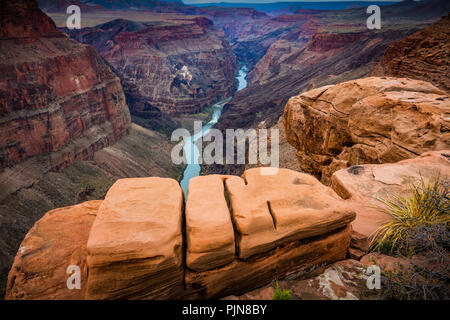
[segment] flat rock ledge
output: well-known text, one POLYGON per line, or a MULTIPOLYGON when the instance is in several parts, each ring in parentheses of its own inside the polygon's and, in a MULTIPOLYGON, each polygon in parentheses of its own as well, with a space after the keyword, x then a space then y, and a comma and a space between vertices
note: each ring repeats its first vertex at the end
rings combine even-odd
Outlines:
MULTIPOLYGON (((260 168, 248 169, 241 177, 221 175, 200 176, 191 180, 186 203, 180 186, 175 180, 155 177, 118 180, 108 192, 104 201, 92 201, 70 207, 52 210, 39 220, 29 232, 20 247, 8 277, 6 299, 205 299, 238 296, 269 284, 275 279, 284 279, 300 273, 306 280, 311 271, 351 257, 358 259, 367 252, 373 232, 390 218, 381 209, 379 199, 409 194, 411 184, 420 179, 432 180, 439 174, 441 181, 450 181, 450 150, 427 152, 415 158, 394 163, 357 165, 335 172, 331 179, 331 187, 324 186, 313 176, 286 169, 280 169, 273 175, 264 175, 260 168), (66 285, 68 277, 67 268, 72 264, 80 267, 81 286, 80 290, 69 290, 66 285)), ((297 294, 302 299, 350 299, 356 297, 351 284, 335 294, 324 287, 317 292, 315 284, 323 281, 311 278, 308 289, 297 294)))
POLYGON ((118 180, 111 188, 103 201, 90 202, 71 207, 53 210, 36 223, 23 241, 9 274, 6 299, 197 299, 218 298, 255 289, 289 273, 301 271, 315 265, 329 264, 345 258, 350 242, 350 224, 355 218, 355 212, 331 189, 323 185, 312 176, 281 168, 274 176, 261 175, 260 168, 246 170, 242 177, 213 175, 194 178, 190 181, 188 198, 185 205, 181 188, 175 180, 155 177, 118 180), (66 283, 71 274, 66 271, 70 265, 81 266, 81 289, 68 289, 66 283))

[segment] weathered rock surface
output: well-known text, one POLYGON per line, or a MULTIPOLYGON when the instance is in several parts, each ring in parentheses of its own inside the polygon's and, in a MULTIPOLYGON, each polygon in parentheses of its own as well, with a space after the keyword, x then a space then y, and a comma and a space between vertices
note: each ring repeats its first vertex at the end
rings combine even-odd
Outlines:
POLYGON ((235 256, 235 244, 234 231, 228 206, 227 201, 224 196, 224 190, 225 176, 212 175, 210 176, 201 176, 191 179, 189 183, 188 198, 186 206, 186 223, 187 253, 186 262, 189 269, 197 271, 202 271, 216 268, 232 262, 235 256))
POLYGON ((50 209, 71 204, 78 200, 74 197, 68 202, 57 200, 53 203, 47 199, 61 191, 51 186, 43 190, 36 185, 45 173, 61 171, 78 160, 92 159, 95 152, 111 145, 127 134, 131 124, 129 111, 125 101, 125 96, 119 79, 92 47, 79 44, 59 32, 50 18, 41 11, 34 0, 14 1, 2 1, 0 15, 0 209, 0 233, 2 237, 0 244, 0 295, 3 295, 7 274, 21 241, 34 222, 50 209), (16 196, 24 201, 11 201, 16 196))
POLYGON ((235 87, 235 80, 234 76, 236 64, 235 57, 223 32, 215 27, 212 21, 204 17, 182 17, 172 16, 162 20, 140 22, 118 19, 95 27, 78 30, 66 30, 74 39, 93 46, 117 71, 125 88, 132 113, 144 117, 156 117, 160 111, 168 114, 191 113, 197 112, 203 108, 231 95, 235 87))
POLYGON ((55 169, 61 169, 77 159, 84 159, 94 151, 113 143, 126 133, 130 125, 130 117, 121 85, 119 80, 92 47, 81 45, 57 31, 52 21, 40 11, 34 1, 22 1, 14 5, 7 2, 6 10, 0 17, 3 26, 0 41, 0 70, 2 74, 0 88, 0 171, 32 156, 64 150, 57 159, 53 159, 55 169), (15 23, 19 24, 22 18, 24 32, 19 32, 15 23))
POLYGON ((450 150, 427 152, 416 158, 405 160, 392 164, 386 164, 376 165, 370 164, 353 166, 347 169, 343 169, 334 173, 331 179, 331 186, 342 198, 348 199, 354 203, 351 206, 357 213, 355 221, 352 224, 352 241, 351 246, 363 251, 367 251, 371 239, 370 237, 376 229, 389 220, 389 216, 380 210, 384 205, 377 199, 392 199, 394 195, 405 196, 411 193, 411 183, 418 183, 422 178, 426 182, 431 181, 438 176, 444 181, 450 181, 450 150))
POLYGON ((265 175, 261 172, 264 168, 246 170, 242 178, 232 177, 226 180, 226 186, 230 199, 233 212, 233 218, 238 236, 239 257, 245 259, 253 255, 265 252, 288 242, 321 235, 346 226, 354 219, 355 213, 330 189, 325 187, 318 181, 311 176, 286 169, 278 169, 277 174, 265 175))
POLYGON ((195 273, 187 269, 185 280, 187 292, 185 298, 194 299, 218 298, 232 294, 241 294, 245 292, 262 286, 278 277, 283 277, 287 274, 303 272, 307 272, 313 266, 331 263, 344 259, 346 251, 350 241, 349 229, 348 227, 326 235, 298 241, 292 242, 284 246, 280 246, 264 255, 257 255, 245 260, 237 259, 230 264, 218 269, 195 273))
POLYGON ((320 178, 323 183, 329 184, 331 176, 337 170, 364 163, 379 163, 394 162, 414 157, 426 151, 447 149, 450 145, 449 121, 450 107, 450 96, 427 82, 406 79, 369 77, 315 89, 291 98, 285 106, 284 121, 288 141, 297 149, 297 156, 303 170, 320 178))
POLYGON ((183 254, 182 221, 183 195, 181 188, 175 180, 159 178, 135 178, 118 180, 108 192, 98 212, 97 217, 92 227, 87 246, 88 252, 87 262, 89 270, 87 294, 87 299, 152 298, 170 299, 179 296, 183 289, 183 254))
POLYGON ((440 89, 450 92, 450 60, 450 44, 448 40, 450 37, 450 15, 449 13, 431 26, 423 30, 417 32, 403 40, 397 41, 391 44, 386 51, 383 57, 373 69, 372 74, 376 76, 386 76, 403 77, 422 80, 430 82, 440 89))
MULTIPOLYGON (((357 300, 361 298, 362 289, 366 284, 367 279, 366 270, 366 265, 355 260, 349 259, 337 262, 325 268, 318 276, 308 279, 303 279, 302 275, 291 274, 287 279, 279 281, 279 285, 281 289, 289 290, 293 300, 357 300), (300 280, 295 278, 300 276, 300 280)), ((269 285, 255 290, 239 296, 227 296, 224 300, 271 300, 275 294, 276 282, 269 285)))
POLYGON ((90 230, 102 201, 90 201, 75 206, 57 209, 50 211, 40 220, 34 226, 29 232, 20 247, 9 275, 7 287, 8 291, 5 299, 22 299, 29 300, 42 298, 63 300, 83 298, 87 287, 88 268, 86 263, 87 251, 86 247, 90 230), (67 268, 72 265, 77 265, 80 269, 81 290, 69 290, 67 286, 68 275, 67 268))
MULTIPOLYGON (((250 169, 244 176, 252 190, 262 189, 259 198, 247 188, 242 196, 238 194, 242 178, 226 176, 203 176, 191 180, 186 210, 183 214, 183 194, 179 185, 173 179, 150 178, 118 180, 108 192, 100 207, 87 239, 85 235, 67 236, 69 240, 81 236, 87 249, 86 265, 88 269, 87 280, 83 279, 83 291, 79 291, 74 297, 86 299, 160 299, 183 298, 215 298, 256 288, 286 274, 303 271, 319 264, 328 264, 345 258, 350 241, 350 224, 354 216, 329 188, 322 186, 314 177, 283 169, 275 176, 261 176, 259 169, 250 169), (244 195, 252 195, 247 201, 256 201, 258 210, 260 200, 271 201, 278 230, 273 230, 273 221, 265 206, 263 211, 244 212, 241 203, 244 195), (270 230, 258 229, 258 224, 246 227, 245 234, 243 227, 247 221, 265 221, 264 217, 270 219, 270 230), (239 241, 243 236, 260 241, 254 249, 248 251, 247 242, 239 241), (294 189, 284 197, 280 188, 294 189), (260 238, 263 233, 269 235, 267 240, 260 238), (183 246, 185 233, 187 246, 183 246)), ((21 282, 10 281, 7 297, 12 299, 21 298, 14 292, 20 292, 35 299, 46 299, 64 297, 64 292, 54 296, 47 296, 45 291, 32 291, 35 282, 28 282, 21 269, 13 269, 9 278, 26 279, 21 282)), ((40 260, 25 271, 32 274, 35 269, 44 274, 51 274, 55 267, 54 257, 39 255, 40 260)), ((36 235, 33 231, 27 236, 27 244, 37 237, 45 242, 49 241, 45 232, 36 235)), ((36 224, 44 230, 58 228, 45 219, 36 224)), ((62 275, 53 280, 58 286, 62 286, 62 275)), ((70 233, 77 228, 65 228, 61 232, 70 233)), ((72 245, 77 248, 82 245, 76 242, 72 245)), ((20 252, 16 260, 22 257, 20 252)))

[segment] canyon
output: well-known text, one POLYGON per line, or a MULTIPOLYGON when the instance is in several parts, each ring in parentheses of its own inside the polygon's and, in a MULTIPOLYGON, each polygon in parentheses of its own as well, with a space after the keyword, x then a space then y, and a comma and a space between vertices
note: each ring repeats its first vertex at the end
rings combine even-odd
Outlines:
POLYGON ((450 67, 447 62, 450 55, 450 45, 448 41, 450 37, 450 15, 448 14, 431 26, 395 43, 391 44, 387 49, 382 59, 377 63, 372 72, 373 75, 380 76, 384 76, 404 77, 422 80, 430 82, 439 88, 448 92, 450 89, 450 80, 448 76, 450 73, 450 67))
POLYGON ((101 54, 116 71, 121 79, 127 97, 131 112, 139 117, 152 118, 161 113, 172 115, 198 112, 203 108, 228 97, 235 89, 236 59, 222 31, 214 27, 212 21, 204 17, 188 17, 166 16, 164 20, 159 17, 153 22, 151 16, 147 16, 144 22, 117 19, 95 27, 78 30, 64 30, 73 38, 83 43, 91 45, 101 54))
MULTIPOLYGON (((72 1, 83 8, 82 30, 64 29, 66 1, 37 1, 52 19, 45 15, 33 0, 7 1, 0 15, 0 218, 0 297, 5 287, 7 299, 179 299, 236 298, 281 277, 292 276, 306 280, 296 289, 299 298, 318 293, 300 291, 330 274, 350 272, 355 278, 362 269, 373 231, 388 219, 374 199, 409 193, 408 185, 421 177, 430 180, 439 172, 448 182, 450 145, 449 127, 450 101, 448 94, 448 2, 440 0, 419 4, 408 1, 383 8, 383 29, 376 31, 367 30, 365 7, 334 11, 285 8, 278 12, 242 8, 185 6, 179 1, 72 1), (271 128, 280 129, 280 171, 274 176, 263 176, 256 165, 202 166, 202 176, 190 180, 179 188, 184 167, 172 164, 170 133, 178 127, 189 127, 191 120, 212 118, 216 129, 271 128), (66 290, 66 267, 79 265, 82 276, 82 290, 66 290), (237 70, 248 70, 248 87, 237 91, 237 70), (318 279, 310 269, 318 268, 324 272, 318 279), (220 100, 222 116, 215 113, 220 100)), ((321 292, 320 298, 358 297, 354 288, 346 293, 321 292)))

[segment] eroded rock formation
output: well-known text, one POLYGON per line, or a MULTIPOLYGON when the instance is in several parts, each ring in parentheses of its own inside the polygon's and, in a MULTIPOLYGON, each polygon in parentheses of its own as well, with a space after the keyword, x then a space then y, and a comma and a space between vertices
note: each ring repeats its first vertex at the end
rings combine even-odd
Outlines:
POLYGON ((180 17, 172 16, 162 20, 143 22, 136 22, 122 19, 118 19, 92 28, 85 28, 81 30, 66 30, 71 36, 82 43, 91 44, 117 71, 122 81, 132 113, 144 117, 153 117, 162 111, 167 114, 188 113, 196 112, 203 108, 231 95, 235 87, 235 80, 234 76, 236 68, 235 57, 223 32, 215 27, 212 21, 204 17, 180 17))
MULTIPOLYGON (((43 247, 48 240, 50 249, 60 232, 76 232, 77 228, 58 229, 53 220, 62 218, 58 211, 49 213, 33 228, 22 244, 10 273, 7 289, 7 299, 75 299, 206 298, 215 298, 252 289, 270 282, 274 277, 320 264, 338 261, 345 257, 350 241, 350 224, 356 214, 330 189, 322 185, 314 177, 282 168, 273 176, 264 176, 257 168, 248 170, 242 178, 230 176, 207 176, 194 178, 190 185, 185 214, 183 211, 183 193, 177 182, 171 179, 149 178, 119 180, 109 191, 105 199, 94 213, 96 218, 80 225, 85 231, 74 236, 65 235, 67 239, 80 239, 73 242, 77 247, 60 245, 57 264, 51 250, 34 250, 38 244, 43 247), (59 276, 69 265, 74 263, 72 253, 82 250, 86 246, 88 255, 80 255, 79 261, 87 264, 88 274, 83 273, 83 290, 71 295, 59 291, 67 281, 59 276), (23 272, 35 272, 44 280, 39 288, 33 289, 36 283, 26 278, 23 272), (207 185, 209 190, 200 203, 199 198, 207 185), (187 246, 183 245, 183 232, 186 232, 187 246), (53 271, 58 277, 48 279, 53 271), (183 214, 186 222, 184 231, 183 214)), ((69 226, 82 217, 88 204, 63 209, 69 218, 65 225, 69 226)))
POLYGON ((364 163, 380 163, 393 162, 414 157, 426 151, 448 149, 450 145, 449 121, 450 107, 450 98, 446 93, 427 82, 406 79, 370 77, 315 89, 291 98, 286 105, 284 119, 288 141, 297 149, 297 156, 302 169, 321 178, 322 183, 329 184, 331 176, 337 170, 364 163))
MULTIPOLYGON (((295 295, 304 299, 357 299, 359 281, 365 281, 364 265, 350 259, 327 267, 327 265, 344 259, 356 251, 365 255, 373 232, 390 218, 383 212, 379 198, 388 199, 396 195, 409 196, 411 183, 433 181, 439 174, 442 181, 450 181, 450 150, 427 152, 418 157, 392 164, 362 165, 340 170, 333 175, 332 189, 325 186, 312 176, 283 168, 273 175, 263 175, 260 167, 247 170, 242 177, 217 175, 201 176, 191 180, 186 207, 183 213, 183 193, 175 180, 156 178, 128 179, 120 180, 111 188, 103 202, 91 202, 50 212, 34 226, 20 247, 9 275, 7 299, 133 299, 218 298, 230 295, 238 295, 290 274, 280 285, 290 284, 295 295), (66 280, 62 272, 77 260, 83 268, 82 289, 70 294, 64 291, 66 280), (51 251, 62 231, 66 239, 55 253, 51 251), (63 223, 64 231, 56 223, 63 216, 71 218, 63 223), (36 278, 28 279, 25 274, 36 273, 36 278), (96 215, 95 220, 85 215, 96 215)), ((270 287, 247 294, 248 298, 270 291, 270 287)))
POLYGON ((385 76, 404 77, 427 81, 448 92, 450 91, 450 67, 449 63, 450 49, 450 15, 449 13, 431 26, 425 29, 415 33, 405 39, 393 43, 389 46, 380 62, 377 64, 372 72, 373 75, 380 76, 387 75, 385 76))
MULTIPOLYGON (((127 134, 131 124, 129 111, 125 101, 125 96, 119 79, 92 47, 80 44, 58 31, 51 19, 44 14, 33 0, 2 1, 0 17, 0 221, 0 232, 2 236, 0 243, 0 295, 2 295, 7 274, 20 241, 35 221, 51 208, 64 205, 60 198, 52 203, 48 194, 57 194, 62 190, 51 186, 45 189, 37 187, 45 173, 54 173, 67 168, 77 160, 93 159, 95 152, 111 145, 127 134)), ((71 205, 77 199, 72 196, 71 205)))
POLYGON ((5 11, 1 13, 0 64, 1 81, 0 90, 0 170, 10 167, 30 157, 46 153, 59 152, 59 156, 52 159, 54 169, 62 169, 76 159, 84 159, 94 151, 111 144, 127 133, 131 122, 120 81, 92 47, 83 45, 69 39, 57 30, 50 18, 41 12, 34 1, 7 2, 5 11))

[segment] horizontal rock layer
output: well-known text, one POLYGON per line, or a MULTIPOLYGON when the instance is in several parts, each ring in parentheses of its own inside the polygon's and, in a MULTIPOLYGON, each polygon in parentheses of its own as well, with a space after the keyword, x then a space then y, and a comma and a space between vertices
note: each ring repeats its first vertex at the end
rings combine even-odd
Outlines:
MULTIPOLYGON (((87 249, 87 255, 83 257, 88 269, 87 277, 83 272, 82 290, 73 296, 63 293, 46 296, 47 284, 64 287, 64 280, 60 277, 44 283, 32 295, 29 291, 36 285, 27 279, 16 266, 29 265, 28 273, 33 267, 48 270, 67 268, 68 258, 60 258, 57 269, 51 251, 40 251, 29 257, 38 262, 32 263, 19 253, 15 267, 10 274, 7 298, 58 299, 62 298, 85 299, 143 299, 212 298, 230 294, 233 287, 237 291, 252 289, 270 281, 275 277, 323 263, 333 262, 344 258, 350 242, 350 224, 355 216, 334 193, 331 189, 323 186, 313 177, 287 170, 281 170, 273 176, 262 176, 259 169, 250 169, 244 176, 251 188, 261 188, 261 194, 257 196, 248 190, 239 194, 245 182, 241 178, 226 176, 204 176, 192 180, 185 212, 183 206, 183 193, 177 182, 171 179, 151 178, 122 179, 117 181, 109 191, 96 212, 97 217, 89 231, 75 236, 81 239, 72 245, 87 249), (259 211, 260 202, 266 204, 272 200, 279 231, 273 229, 273 221, 266 207, 259 211), (241 205, 245 195, 252 195, 247 201, 254 202, 256 206, 248 211, 241 205), (294 191, 284 199, 282 189, 291 187, 294 191), (269 219, 271 225, 266 227, 263 222, 269 219), (182 243, 186 234, 186 248, 182 243), (300 197, 295 202, 294 196, 300 197)), ((43 233, 39 236, 40 242, 54 241, 54 236, 43 233)), ((23 246, 28 245, 36 235, 32 230, 23 246)), ((77 212, 78 207, 66 208, 68 213, 77 212)), ((38 225, 48 227, 44 218, 38 225)), ((62 245, 60 250, 70 256, 62 245)), ((64 232, 71 232, 72 228, 66 228, 64 232)))
POLYGON ((285 106, 284 121, 288 141, 297 149, 297 156, 302 169, 321 178, 322 183, 329 184, 332 173, 342 168, 365 163, 378 163, 393 162, 414 157, 426 151, 446 149, 450 147, 449 117, 450 113, 450 96, 427 82, 406 79, 370 77, 315 89, 291 98, 285 106))
POLYGON ((235 80, 234 76, 236 64, 235 57, 223 32, 213 26, 212 21, 204 17, 193 17, 177 19, 173 16, 165 21, 136 22, 122 19, 118 19, 92 28, 85 28, 81 30, 64 30, 80 42, 93 45, 96 49, 116 70, 121 79, 128 97, 132 113, 144 117, 150 117, 161 111, 167 114, 190 113, 197 112, 203 108, 231 95, 235 87, 235 80))
POLYGON ((119 80, 92 47, 83 45, 69 39, 57 30, 52 22, 30 1, 23 1, 23 7, 9 7, 11 15, 16 12, 24 21, 24 32, 16 32, 8 14, 0 16, 1 23, 6 25, 5 33, 9 30, 11 34, 5 34, 0 38, 0 124, 0 171, 33 156, 57 151, 69 147, 61 156, 66 164, 61 164, 55 159, 57 170, 79 158, 84 158, 89 149, 97 150, 114 142, 129 131, 130 117, 121 85, 119 80), (25 28, 40 19, 47 22, 47 27, 42 26, 32 32, 25 28), (89 143, 77 148, 70 143, 85 138, 90 139, 89 143))
POLYGON ((450 66, 449 62, 450 52, 450 44, 448 40, 450 37, 450 12, 431 26, 423 30, 417 32, 405 39, 392 43, 388 48, 382 58, 373 69, 372 74, 376 76, 384 76, 405 77, 427 81, 448 92, 450 91, 450 66))
POLYGON ((412 195, 411 184, 417 185, 423 179, 425 183, 433 181, 439 177, 440 181, 445 183, 450 181, 450 149, 440 151, 433 151, 425 153, 416 158, 404 160, 396 163, 355 165, 347 169, 343 169, 334 173, 331 179, 331 186, 341 197, 350 201, 350 205, 357 215, 355 220, 352 224, 352 247, 362 251, 368 250, 373 233, 383 224, 389 221, 390 216, 380 210, 385 207, 379 199, 390 200, 397 196, 406 197, 412 195))

